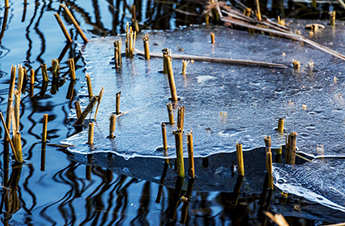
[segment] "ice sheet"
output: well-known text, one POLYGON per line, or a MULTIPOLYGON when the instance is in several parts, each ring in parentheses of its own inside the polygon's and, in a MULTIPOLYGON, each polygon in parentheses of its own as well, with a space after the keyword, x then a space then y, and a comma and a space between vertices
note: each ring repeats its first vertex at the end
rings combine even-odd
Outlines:
MULTIPOLYGON (((186 106, 184 131, 194 130, 194 156, 207 156, 214 153, 235 151, 236 142, 241 142, 245 151, 262 146, 264 135, 271 135, 274 146, 282 145, 286 139, 275 130, 279 118, 285 118, 286 134, 294 131, 298 133, 297 142, 300 151, 312 156, 317 156, 317 146, 323 146, 325 156, 345 156, 344 147, 344 105, 343 95, 344 89, 343 62, 319 51, 290 40, 221 27, 208 28, 201 26, 162 32, 150 32, 150 52, 160 52, 164 48, 171 48, 173 53, 240 59, 258 60, 289 65, 288 69, 279 69, 231 65, 203 62, 196 62, 188 65, 186 77, 180 74, 182 66, 181 60, 172 60, 178 97, 182 98, 173 112, 177 117, 177 106, 186 106), (301 61, 301 70, 295 71, 292 67, 292 58, 301 61), (208 41, 210 32, 215 32, 216 44, 212 44, 208 41), (308 66, 311 59, 314 63, 313 69, 308 66)), ((104 87, 105 91, 95 125, 95 143, 92 149, 87 144, 87 130, 77 134, 63 141, 75 145, 69 151, 82 153, 103 152, 113 152, 127 158, 138 156, 164 158, 163 153, 156 149, 162 146, 161 123, 169 121, 166 106, 170 96, 167 76, 159 72, 162 68, 162 59, 153 58, 147 62, 137 55, 132 59, 123 58, 122 69, 114 70, 113 53, 113 41, 120 37, 96 38, 91 39, 87 45, 81 48, 82 55, 86 65, 86 72, 91 76, 94 94, 104 87), (109 129, 109 117, 115 108, 115 93, 121 91, 121 112, 129 112, 117 118, 116 138, 112 140, 107 138, 109 129)), ((340 24, 335 28, 339 35, 335 36, 333 31, 329 27, 312 38, 318 42, 339 51, 343 50, 344 25, 340 24)), ((175 157, 175 142, 173 132, 177 127, 167 125, 169 157, 175 157)), ((141 39, 143 35, 139 33, 136 45, 138 49, 143 49, 141 39)))
POLYGON ((295 165, 275 164, 273 172, 274 176, 274 184, 280 189, 291 194, 297 195, 314 202, 345 212, 345 190, 342 182, 344 173, 345 165, 344 159, 319 159, 300 165, 295 165))

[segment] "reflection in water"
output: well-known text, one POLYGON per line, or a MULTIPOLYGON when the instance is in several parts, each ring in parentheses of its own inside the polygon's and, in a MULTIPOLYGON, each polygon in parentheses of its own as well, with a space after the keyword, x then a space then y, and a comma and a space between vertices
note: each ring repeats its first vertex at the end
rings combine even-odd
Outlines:
MULTIPOLYGON (((54 79, 47 83, 42 83, 40 74, 36 78, 36 83, 25 86, 21 107, 21 130, 24 143, 23 150, 25 161, 23 165, 11 165, 11 156, 8 143, 2 140, 1 163, 2 194, 1 201, 1 221, 6 225, 16 222, 24 222, 29 225, 62 225, 118 225, 141 224, 147 225, 176 223, 204 225, 242 223, 246 224, 257 223, 254 215, 257 214, 256 205, 267 211, 272 193, 263 192, 263 200, 259 203, 258 197, 242 197, 240 190, 243 179, 238 178, 235 190, 231 193, 193 191, 194 180, 175 177, 175 188, 170 188, 164 185, 169 164, 162 165, 162 174, 159 184, 128 176, 128 169, 124 168, 122 173, 95 166, 90 160, 78 159, 78 163, 66 154, 57 149, 38 142, 41 137, 42 113, 49 113, 49 137, 52 143, 57 143, 69 134, 74 133, 75 129, 68 126, 71 119, 70 110, 76 95, 83 85, 80 81, 84 76, 84 65, 79 54, 80 40, 67 17, 59 5, 61 1, 32 1, 28 3, 24 1, 13 1, 11 8, 4 9, 1 19, 0 48, 1 67, 0 72, 0 110, 4 112, 8 93, 8 70, 12 64, 22 64, 29 70, 36 67, 36 74, 40 72, 40 65, 58 57, 61 67, 61 79, 54 79), (66 43, 60 36, 59 28, 53 22, 53 13, 58 13, 64 20, 75 43, 66 43), (66 61, 63 61, 66 55, 75 60, 79 80, 66 82, 68 78, 68 69, 66 61), (27 46, 22 49, 23 37, 27 40, 27 46)), ((106 36, 124 33, 127 22, 131 22, 131 5, 133 1, 115 0, 70 1, 63 1, 69 7, 81 26, 91 34, 106 36)), ((135 1, 136 16, 141 29, 169 29, 184 25, 203 22, 203 17, 198 16, 203 10, 203 1, 173 0, 168 2, 148 0, 135 1)), ((293 7, 303 8, 302 3, 293 3, 289 0, 287 6, 281 1, 273 1, 271 7, 277 10, 272 14, 291 15, 293 7)), ((121 74, 121 68, 116 71, 117 82, 123 82, 126 75, 121 74)), ((201 164, 206 168, 212 166, 206 157, 201 164)), ((263 1, 259 4, 268 6, 272 3, 263 1)), ((318 11, 314 8, 309 9, 315 16, 318 11)), ((266 221, 264 216, 259 218, 262 222, 266 221)), ((1 126, 0 137, 3 137, 3 130, 1 126)), ((116 163, 118 156, 111 159, 116 163)), ((131 61, 134 70, 135 62, 131 61)), ((255 4, 251 1, 246 3, 255 4)))

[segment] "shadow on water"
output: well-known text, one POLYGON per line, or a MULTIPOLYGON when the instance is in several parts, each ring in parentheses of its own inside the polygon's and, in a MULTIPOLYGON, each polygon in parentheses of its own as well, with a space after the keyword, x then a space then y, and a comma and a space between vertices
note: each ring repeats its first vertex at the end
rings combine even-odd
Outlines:
MULTIPOLYGON (((48 137, 51 143, 56 143, 76 132, 71 123, 75 117, 75 112, 70 113, 74 103, 78 98, 76 94, 84 91, 84 66, 78 49, 82 42, 59 3, 64 2, 69 8, 82 28, 87 30, 88 35, 116 35, 125 32, 126 23, 132 21, 131 7, 132 1, 117 0, 93 1, 25 1, 10 1, 10 8, 0 7, 1 30, 0 35, 0 111, 6 112, 10 66, 21 64, 27 69, 28 75, 32 68, 36 77, 32 85, 27 78, 21 104, 21 130, 25 163, 21 165, 13 164, 9 144, 3 140, 1 144, 1 220, 4 225, 165 225, 183 224, 204 225, 232 224, 237 225, 259 225, 266 220, 258 213, 260 208, 267 210, 270 202, 259 202, 263 180, 258 180, 252 195, 242 192, 248 189, 248 180, 229 174, 224 174, 231 182, 227 181, 222 192, 210 187, 203 189, 199 179, 178 178, 172 175, 171 166, 159 160, 151 159, 136 159, 131 162, 118 157, 94 156, 88 159, 83 156, 72 156, 44 143, 40 143, 43 119, 42 114, 49 114, 48 137), (60 79, 52 79, 48 82, 42 82, 41 64, 50 65, 50 60, 59 58, 60 66, 60 79), (62 18, 74 42, 70 44, 66 43, 53 17, 53 13, 58 13, 62 18), (67 58, 74 58, 76 65, 77 81, 70 81, 67 58), (132 175, 133 165, 140 174, 132 175), (115 165, 103 165, 111 160, 115 165)), ((141 29, 173 29, 180 26, 203 23, 204 19, 200 16, 204 8, 204 1, 158 1, 134 1, 137 19, 141 29)), ((340 8, 327 4, 310 7, 310 3, 274 1, 260 2, 263 13, 271 16, 321 18, 326 18, 329 7, 340 8)), ((291 214, 288 219, 291 224, 301 220, 313 225, 320 221, 336 223, 341 220, 340 214, 318 205, 319 213, 313 212, 311 203, 295 198, 283 198, 274 192, 276 201, 285 205, 273 205, 274 209, 286 212, 291 211, 294 204, 305 205, 306 215, 291 214), (330 217, 320 216, 319 212, 324 213, 330 217)), ((206 172, 203 179, 209 170, 219 170, 223 176, 223 167, 230 169, 234 156, 230 157, 227 165, 214 168, 213 163, 225 156, 210 156, 209 162, 205 159, 196 159, 199 172, 206 172)), ((252 173, 263 178, 264 170, 252 173)), ((254 1, 244 1, 248 6, 254 5, 254 1)), ((4 132, 1 126, 0 137, 4 138, 4 132)), ((340 17, 344 16, 341 11, 337 11, 340 17)))

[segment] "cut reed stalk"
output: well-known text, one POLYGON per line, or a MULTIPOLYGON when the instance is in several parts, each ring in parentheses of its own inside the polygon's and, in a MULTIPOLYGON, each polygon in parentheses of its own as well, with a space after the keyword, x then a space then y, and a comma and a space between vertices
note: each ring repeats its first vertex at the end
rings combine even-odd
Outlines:
POLYGON ((139 25, 137 20, 136 19, 136 9, 135 5, 133 5, 131 6, 132 12, 132 25, 135 32, 139 32, 139 25))
POLYGON ((212 31, 212 33, 210 33, 211 43, 214 44, 215 44, 215 35, 212 31))
POLYGON ((120 114, 120 102, 121 92, 117 92, 119 93, 116 93, 116 111, 115 112, 117 115, 120 114))
POLYGON ((184 122, 185 106, 182 106, 178 108, 178 116, 177 129, 181 131, 182 132, 183 132, 184 122))
MULTIPOLYGON (((165 48, 166 49, 162 49, 163 57, 163 71, 161 71, 165 74, 169 73, 167 71, 167 67, 166 56, 169 55, 169 49, 165 48)), ((140 54, 144 55, 145 54, 141 52, 141 53, 139 51, 139 55, 140 54)))
POLYGON ((22 148, 21 135, 19 131, 19 127, 17 122, 15 118, 15 113, 12 105, 10 109, 10 110, 12 125, 12 138, 16 153, 16 156, 18 156, 18 160, 19 162, 23 162, 22 148))
POLYGON ((49 80, 48 75, 47 68, 46 64, 41 64, 41 69, 43 82, 48 82, 49 80))
POLYGON ((296 151, 296 147, 297 133, 295 132, 293 132, 289 134, 288 139, 288 143, 286 149, 286 164, 289 164, 294 165, 295 163, 296 151))
POLYGON ((34 69, 31 69, 30 72, 30 84, 34 84, 35 82, 35 73, 34 69))
POLYGON ((169 124, 172 125, 174 124, 174 119, 173 110, 173 106, 170 102, 169 104, 168 102, 167 107, 169 119, 169 124))
MULTIPOLYGON (((15 147, 11 139, 8 139, 9 142, 12 150, 12 152, 14 156, 16 161, 20 163, 24 161, 22 160, 20 159, 23 159, 22 156, 18 156, 17 152, 16 151, 15 147)), ((6 125, 4 118, 2 114, 2 112, 0 112, 0 117, 6 134, 6 137, 10 138, 10 133, 7 126, 6 125)))
POLYGON ((52 70, 53 78, 59 78, 59 72, 60 68, 59 61, 58 59, 55 59, 51 61, 52 66, 52 70))
POLYGON ((101 89, 98 97, 98 101, 94 117, 95 122, 96 120, 97 115, 99 107, 99 106, 101 102, 104 91, 104 90, 103 86, 102 89, 101 89))
POLYGON ((194 161, 194 157, 193 140, 193 136, 192 132, 189 132, 187 135, 187 141, 188 151, 189 167, 189 175, 191 178, 195 178, 195 172, 194 161))
POLYGON ((178 101, 176 90, 176 88, 175 84, 173 71, 172 66, 172 60, 171 56, 167 55, 166 54, 166 59, 165 57, 167 69, 168 74, 169 88, 170 86, 171 97, 172 101, 178 101))
POLYGON ((5 8, 9 8, 10 7, 9 2, 9 0, 5 0, 5 8))
POLYGON ((257 18, 260 22, 262 20, 261 16, 260 5, 259 0, 255 0, 256 4, 256 9, 257 7, 256 14, 257 18))
POLYGON ((60 27, 60 28, 62 31, 68 43, 69 41, 69 43, 73 42, 73 41, 70 36, 65 26, 58 13, 54 14, 55 17, 60 27))
MULTIPOLYGON (((66 99, 71 100, 73 99, 71 98, 73 98, 75 94, 75 90, 74 87, 76 83, 76 81, 75 80, 71 80, 67 91, 66 98, 66 99)), ((59 80, 57 79, 53 79, 57 82, 59 80)))
POLYGON ((272 152, 267 152, 266 155, 266 168, 268 175, 268 186, 270 190, 273 190, 274 189, 273 182, 273 177, 272 160, 272 152))
POLYGON ((88 130, 89 128, 88 133, 88 144, 92 146, 94 143, 94 123, 89 123, 88 130))
POLYGON ((114 41, 114 54, 115 64, 115 68, 117 68, 121 67, 122 63, 121 49, 122 41, 121 39, 114 41))
POLYGON ((68 9, 66 5, 62 4, 59 5, 63 8, 64 8, 65 11, 67 16, 68 16, 75 27, 80 35, 84 41, 84 42, 88 42, 88 40, 82 30, 72 14, 71 13, 69 9, 68 9))
POLYGON ((166 128, 166 124, 164 123, 161 124, 162 132, 163 148, 164 152, 167 152, 168 148, 167 141, 166 128))
POLYGON ((89 104, 88 105, 77 119, 73 125, 75 126, 78 125, 82 124, 84 120, 87 116, 92 110, 98 99, 98 97, 94 96, 91 100, 89 104))
POLYGON ((88 90, 89 98, 90 100, 93 96, 93 93, 92 88, 91 79, 89 75, 87 73, 85 77, 87 84, 88 90))
POLYGON ((284 131, 284 118, 279 118, 278 123, 278 131, 279 133, 283 133, 284 131))
POLYGON ((331 26, 335 26, 336 16, 336 11, 331 11, 329 12, 330 18, 330 24, 331 26))
POLYGON ((265 136, 264 139, 266 149, 266 153, 269 152, 271 152, 271 137, 269 136, 265 136))
POLYGON ((15 93, 15 105, 14 109, 15 121, 16 126, 19 130, 20 122, 20 105, 21 97, 20 93, 16 88, 15 93))
MULTIPOLYGON (((7 106, 6 123, 7 128, 10 128, 11 126, 11 115, 9 114, 11 106, 13 105, 13 99, 14 91, 16 76, 16 67, 12 65, 11 68, 11 74, 9 90, 8 101, 7 106)), ((10 136, 6 136, 8 135, 6 133, 5 140, 9 140, 10 138, 10 136)))
POLYGON ((111 115, 109 120, 110 120, 109 134, 109 138, 111 138, 111 139, 115 137, 114 132, 115 134, 116 122, 116 115, 111 115))
POLYGON ((69 58, 71 59, 68 59, 68 63, 70 76, 71 80, 76 80, 75 67, 75 63, 73 58, 69 58))
POLYGON ((81 102, 77 101, 76 100, 75 105, 76 115, 78 119, 82 113, 80 103, 81 102))
POLYGON ((177 172, 178 176, 184 178, 185 176, 184 166, 183 151, 183 145, 182 132, 178 130, 174 132, 175 137, 176 153, 177 158, 176 160, 177 168, 177 172))
POLYGON ((238 174, 241 176, 245 176, 244 169, 244 162, 243 157, 242 144, 238 143, 236 145, 237 160, 238 166, 238 174))
POLYGON ((18 65, 18 72, 17 85, 17 89, 20 94, 22 91, 23 86, 24 74, 24 68, 20 65, 18 65))
POLYGON ((188 65, 190 61, 188 60, 182 60, 183 65, 182 68, 182 73, 181 74, 185 76, 186 74, 187 65, 188 65))
POLYGON ((134 54, 135 48, 136 32, 134 31, 133 33, 132 28, 133 27, 128 27, 129 25, 127 22, 126 31, 126 57, 131 58, 133 58, 134 54))
POLYGON ((150 59, 149 46, 149 36, 147 33, 143 38, 143 42, 145 55, 145 59, 148 60, 150 59))
POLYGON ((42 142, 47 142, 47 130, 48 118, 48 114, 44 114, 43 117, 43 122, 42 137, 42 142))

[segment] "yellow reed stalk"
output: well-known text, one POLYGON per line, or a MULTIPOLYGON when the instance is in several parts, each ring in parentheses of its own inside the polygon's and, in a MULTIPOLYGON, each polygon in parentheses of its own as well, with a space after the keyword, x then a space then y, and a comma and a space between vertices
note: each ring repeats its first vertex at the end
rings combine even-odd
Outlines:
POLYGON ((16 126, 19 130, 20 122, 20 105, 21 97, 20 93, 16 88, 15 93, 15 105, 14 109, 16 110, 14 110, 15 120, 16 126))
POLYGON ((331 26, 335 26, 336 16, 336 11, 331 11, 329 12, 330 16, 330 24, 331 26))
POLYGON ((178 116, 177 129, 183 132, 184 122, 185 107, 183 106, 182 106, 178 108, 178 116))
POLYGON ((102 89, 101 89, 98 97, 98 101, 94 117, 95 122, 96 120, 97 115, 99 107, 99 106, 101 102, 104 91, 104 90, 103 86, 102 89))
POLYGON ((187 65, 191 62, 188 60, 182 60, 183 65, 182 68, 182 75, 186 75, 186 73, 187 65))
MULTIPOLYGON (((11 68, 11 76, 10 81, 9 92, 7 106, 6 123, 7 128, 10 128, 11 126, 11 115, 9 114, 11 106, 13 105, 13 99, 14 91, 16 76, 16 67, 12 65, 11 68)), ((10 136, 6 136, 8 135, 6 133, 5 140, 9 140, 10 138, 10 136)))
POLYGON ((48 114, 44 114, 43 117, 43 122, 42 137, 42 142, 47 142, 47 130, 48 118, 48 114))
POLYGON ((70 76, 71 80, 76 80, 75 67, 75 63, 73 58, 69 58, 71 59, 68 59, 68 63, 70 76))
POLYGON ((24 68, 20 65, 18 65, 18 72, 17 85, 17 89, 20 94, 22 91, 24 76, 24 68))
POLYGON ((89 123, 88 132, 88 143, 89 145, 93 145, 94 143, 94 123, 89 123))
POLYGON ((176 131, 174 132, 175 136, 176 154, 177 158, 176 160, 177 168, 177 172, 178 176, 184 178, 185 176, 184 167, 183 150, 183 145, 182 132, 180 131, 176 131))
POLYGON ((69 10, 66 5, 62 4, 59 5, 64 8, 65 11, 67 16, 68 16, 75 27, 80 35, 84 41, 84 42, 88 42, 88 40, 82 30, 77 22, 74 17, 69 10))
POLYGON ((262 20, 261 16, 260 5, 259 0, 256 0, 256 9, 257 7, 256 14, 257 18, 260 22, 262 20))
POLYGON ((243 157, 242 144, 238 143, 236 145, 237 160, 238 166, 238 172, 240 176, 245 176, 244 169, 244 162, 243 157))
POLYGON ((120 114, 120 102, 121 92, 117 92, 119 93, 116 93, 116 111, 115 112, 116 114, 120 114))
POLYGON ((178 101, 176 90, 176 88, 175 84, 173 71, 172 66, 172 60, 171 56, 167 55, 166 54, 166 59, 165 57, 167 67, 168 77, 169 84, 171 95, 172 102, 173 101, 178 101))
POLYGON ((81 114, 74 123, 73 125, 75 126, 78 125, 82 124, 84 120, 91 111, 96 103, 98 99, 97 95, 96 97, 95 95, 91 100, 87 106, 81 114))
POLYGON ((169 49, 165 48, 166 49, 162 49, 163 55, 163 73, 166 74, 168 73, 167 66, 166 56, 169 55, 169 49))
POLYGON ((144 49, 145 55, 145 59, 149 60, 150 59, 149 46, 149 36, 147 33, 143 38, 144 49))
POLYGON ((31 69, 30 72, 30 84, 34 84, 35 82, 35 73, 34 69, 31 69))
POLYGON ((212 33, 210 33, 211 41, 212 44, 215 44, 215 35, 212 31, 212 33))
POLYGON ((69 41, 69 43, 73 42, 73 41, 70 36, 64 24, 59 15, 60 14, 55 13, 57 14, 54 14, 55 17, 60 27, 60 28, 62 31, 68 43, 69 41))
POLYGON ((41 64, 41 69, 43 82, 48 82, 49 80, 48 75, 47 68, 46 64, 41 64))
POLYGON ((191 178, 195 178, 195 172, 194 161, 194 157, 193 140, 193 136, 192 132, 189 132, 187 135, 187 141, 188 151, 189 167, 189 175, 191 178))
POLYGON ((161 125, 162 129, 162 133, 163 147, 165 153, 168 149, 167 140, 166 130, 166 126, 165 123, 163 123, 161 125))
POLYGON ((113 138, 115 137, 114 132, 115 134, 116 122, 116 115, 111 115, 109 120, 110 120, 109 134, 109 138, 113 138))
POLYGON ((273 182, 273 176, 272 159, 272 152, 267 152, 266 155, 266 168, 268 175, 268 186, 270 190, 273 190, 274 189, 273 182))
POLYGON ((114 42, 114 54, 115 64, 115 68, 119 68, 122 64, 122 60, 121 51, 122 40, 120 39, 115 41, 114 42))
POLYGON ((271 152, 271 137, 269 136, 265 136, 264 139, 266 150, 266 152, 271 152))
POLYGON ((5 8, 9 8, 10 7, 9 2, 9 0, 5 0, 5 8))
POLYGON ((89 75, 87 73, 85 77, 86 79, 88 90, 89 98, 90 100, 93 96, 93 93, 92 88, 91 79, 89 75))
POLYGON ((82 113, 80 103, 81 102, 77 101, 76 100, 75 105, 76 115, 78 119, 82 113))
POLYGON ((284 118, 279 118, 278 123, 278 131, 279 133, 283 133, 284 131, 284 118))
POLYGON ((172 124, 170 125, 174 124, 174 118, 173 111, 173 107, 171 103, 169 103, 168 102, 167 107, 169 118, 169 124, 172 124))
MULTIPOLYGON (((9 142, 12 150, 12 152, 14 156, 16 161, 20 163, 24 161, 20 159, 23 159, 22 156, 18 156, 14 145, 11 139, 8 139, 9 142)), ((2 114, 2 112, 0 112, 0 117, 6 134, 6 137, 10 138, 10 133, 7 126, 6 125, 4 118, 2 114)), ((8 113, 9 115, 9 112, 8 113)))
POLYGON ((290 164, 293 165, 295 164, 296 150, 297 133, 295 132, 293 132, 289 134, 288 138, 288 142, 286 150, 286 164, 290 164))
POLYGON ((55 59, 51 61, 52 66, 52 70, 53 78, 58 78, 59 76, 59 72, 60 68, 59 61, 58 59, 55 59))
POLYGON ((12 126, 12 138, 16 153, 16 155, 18 158, 18 162, 23 162, 22 148, 21 135, 19 131, 19 124, 16 120, 15 117, 15 113, 13 109, 13 106, 11 106, 10 112, 11 116, 12 126))

